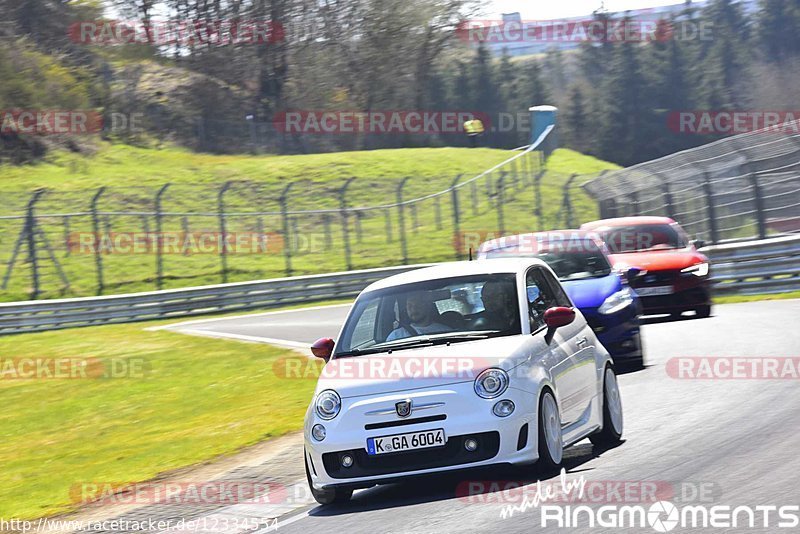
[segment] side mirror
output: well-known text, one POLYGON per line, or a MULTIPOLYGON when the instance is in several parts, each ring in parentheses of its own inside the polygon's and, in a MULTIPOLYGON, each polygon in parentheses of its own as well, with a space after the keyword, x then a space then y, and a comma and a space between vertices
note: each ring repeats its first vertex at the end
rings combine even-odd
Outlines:
POLYGON ((704 240, 700 239, 697 239, 690 241, 691 246, 692 245, 697 249, 699 249, 706 246, 706 244, 704 240))
POLYGON ((553 307, 546 310, 544 314, 544 319, 548 329, 552 330, 570 324, 574 321, 576 315, 574 310, 572 308, 564 307, 553 307))
POLYGON ((335 344, 334 340, 330 338, 319 338, 311 347, 311 351, 314 356, 322 359, 326 362, 328 362, 332 354, 335 344))
POLYGON ((625 273, 626 278, 630 283, 636 279, 646 273, 646 270, 638 267, 629 267, 625 273))

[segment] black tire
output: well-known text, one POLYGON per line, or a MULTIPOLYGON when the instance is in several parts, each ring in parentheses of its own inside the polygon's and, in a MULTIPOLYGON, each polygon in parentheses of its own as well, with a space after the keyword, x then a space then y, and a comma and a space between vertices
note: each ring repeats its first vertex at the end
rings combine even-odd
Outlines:
POLYGON ((308 486, 309 486, 312 495, 317 502, 322 505, 341 504, 349 501, 352 495, 353 491, 352 489, 337 488, 329 488, 321 490, 315 489, 312 483, 307 458, 307 454, 304 448, 304 462, 308 486))
POLYGON ((545 389, 540 397, 538 419, 538 450, 539 458, 535 465, 538 471, 542 474, 551 474, 556 472, 561 465, 561 461, 555 461, 547 445, 544 430, 544 422, 543 403, 545 396, 550 396, 557 407, 553 394, 549 389, 545 389))
POLYGON ((695 309, 695 313, 697 318, 706 318, 710 316, 711 314, 711 305, 705 305, 695 309))
POLYGON ((614 429, 611 419, 606 389, 606 371, 610 369, 614 373, 613 367, 607 365, 604 371, 603 386, 603 426, 602 430, 588 437, 593 445, 606 448, 614 446, 620 443, 622 434, 614 429))

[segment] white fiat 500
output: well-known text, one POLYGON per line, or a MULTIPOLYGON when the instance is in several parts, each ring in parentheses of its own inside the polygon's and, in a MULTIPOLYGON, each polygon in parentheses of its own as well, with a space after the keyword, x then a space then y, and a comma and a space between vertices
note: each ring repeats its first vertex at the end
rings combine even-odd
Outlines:
POLYGON ((540 260, 514 258, 444 264, 397 275, 370 285, 357 298, 336 342, 328 337, 317 341, 311 351, 326 362, 304 422, 305 460, 308 483, 317 502, 324 504, 346 501, 355 489, 396 481, 405 477, 496 464, 537 464, 550 472, 562 462, 562 449, 588 437, 596 446, 618 443, 623 429, 622 407, 612 360, 562 288, 550 268, 540 260))

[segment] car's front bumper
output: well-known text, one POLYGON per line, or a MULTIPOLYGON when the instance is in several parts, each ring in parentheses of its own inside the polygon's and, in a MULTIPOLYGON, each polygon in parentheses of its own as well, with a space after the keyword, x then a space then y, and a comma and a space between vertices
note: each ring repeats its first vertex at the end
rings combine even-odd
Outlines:
POLYGON ((312 485, 318 488, 334 486, 365 487, 406 477, 503 463, 514 464, 532 463, 538 459, 536 444, 537 420, 537 399, 536 394, 511 387, 497 399, 482 399, 474 393, 472 381, 439 387, 366 397, 343 398, 341 413, 332 421, 320 421, 310 412, 306 419, 305 446, 312 485), (441 447, 370 456, 366 450, 367 438, 442 428, 445 432, 446 444, 441 447), (443 403, 438 407, 413 413, 403 420, 396 415, 366 415, 370 412, 383 410, 406 398, 416 405, 443 403), (502 398, 514 401, 515 410, 509 417, 501 418, 492 414, 492 406, 502 398), (311 426, 316 423, 325 424, 327 435, 321 443, 310 436, 311 426), (467 451, 463 442, 469 438, 477 439, 478 447, 475 451, 467 451), (344 467, 340 459, 349 454, 354 460, 352 467, 344 467))
POLYGON ((642 310, 640 302, 636 299, 633 304, 616 313, 610 314, 600 314, 597 309, 581 310, 598 339, 615 360, 637 359, 642 357, 641 346, 639 342, 640 326, 639 316, 642 310))
POLYGON ((701 307, 711 305, 711 282, 709 276, 697 277, 691 274, 682 273, 675 271, 662 271, 654 274, 657 278, 653 283, 634 282, 634 290, 657 286, 669 286, 673 289, 671 293, 664 295, 645 296, 639 295, 644 314, 648 315, 659 314, 669 314, 695 310, 701 307))

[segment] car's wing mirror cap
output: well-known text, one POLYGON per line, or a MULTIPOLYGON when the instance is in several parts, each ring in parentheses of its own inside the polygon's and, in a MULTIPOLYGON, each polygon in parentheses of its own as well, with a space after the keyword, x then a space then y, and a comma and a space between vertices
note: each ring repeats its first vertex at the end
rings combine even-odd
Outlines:
POLYGON ((573 308, 566 307, 551 307, 545 311, 544 317, 545 323, 549 329, 553 330, 570 324, 574 321, 576 314, 573 308))
POLYGON ((328 362, 332 354, 335 344, 334 340, 330 338, 319 338, 311 347, 311 351, 314 356, 322 359, 328 362))

